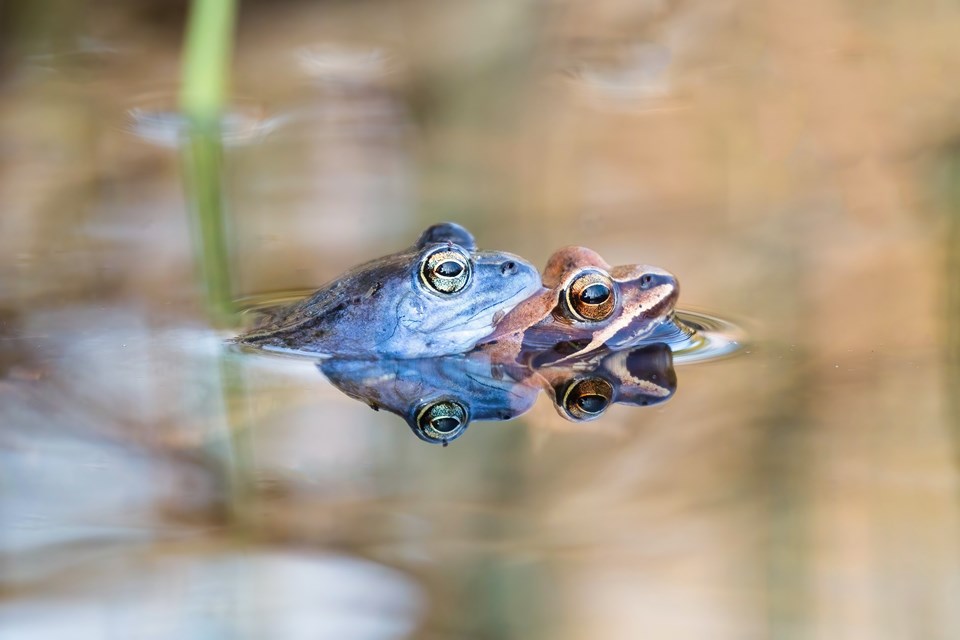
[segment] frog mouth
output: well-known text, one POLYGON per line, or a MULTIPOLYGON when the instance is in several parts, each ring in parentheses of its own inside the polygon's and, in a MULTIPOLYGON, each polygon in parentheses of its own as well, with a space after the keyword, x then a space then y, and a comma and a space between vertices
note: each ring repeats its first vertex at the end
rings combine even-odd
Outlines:
POLYGON ((427 328, 425 332, 441 334, 452 340, 460 340, 471 343, 471 347, 480 339, 492 333, 495 328, 494 318, 500 318, 511 310, 532 294, 537 289, 523 286, 518 289, 505 298, 501 297, 485 305, 463 320, 455 322, 445 322, 431 328, 427 328))
POLYGON ((522 287, 506 298, 501 298, 482 308, 463 322, 462 326, 469 325, 482 316, 486 315, 491 316, 489 320, 484 319, 483 324, 489 325, 491 332, 495 325, 494 318, 501 318, 526 299, 537 289, 528 292, 529 287, 522 287), (497 311, 491 314, 486 313, 496 307, 497 311))

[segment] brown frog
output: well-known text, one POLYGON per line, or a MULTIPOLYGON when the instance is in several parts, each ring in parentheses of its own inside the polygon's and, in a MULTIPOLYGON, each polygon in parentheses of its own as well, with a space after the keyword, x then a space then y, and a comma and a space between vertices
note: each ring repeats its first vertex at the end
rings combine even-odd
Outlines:
POLYGON ((612 267, 595 252, 587 248, 573 246, 560 249, 550 257, 542 275, 543 289, 518 305, 499 322, 494 332, 480 341, 478 347, 504 358, 528 361, 534 357, 537 365, 578 357, 605 347, 613 350, 628 348, 641 342, 672 317, 679 292, 678 282, 672 274, 659 268, 643 265, 625 265, 612 267))

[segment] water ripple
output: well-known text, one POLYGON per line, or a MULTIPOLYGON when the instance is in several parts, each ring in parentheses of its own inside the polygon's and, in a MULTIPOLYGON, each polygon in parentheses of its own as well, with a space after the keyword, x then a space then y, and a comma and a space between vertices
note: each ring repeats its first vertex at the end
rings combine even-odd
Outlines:
POLYGON ((745 344, 745 334, 742 328, 730 321, 700 312, 687 310, 677 310, 675 322, 663 325, 646 342, 665 342, 671 349, 674 356, 674 364, 679 365, 710 361, 730 356, 741 350, 745 344))
MULTIPOLYGON (((143 140, 159 146, 174 148, 179 147, 190 131, 190 123, 186 116, 177 109, 171 95, 164 99, 148 99, 127 110, 123 128, 128 132, 143 140)), ((237 101, 230 105, 220 120, 220 134, 224 145, 237 146, 256 142, 274 130, 280 124, 281 118, 267 116, 264 108, 260 105, 244 101, 237 101)))
MULTIPOLYGON (((675 315, 674 322, 662 325, 650 336, 643 340, 642 344, 662 342, 671 348, 674 364, 702 363, 732 356, 743 349, 746 344, 746 334, 742 327, 731 321, 699 311, 687 310, 678 310, 675 315)), ((244 327, 251 327, 259 316, 308 296, 312 291, 298 290, 271 293, 247 297, 237 301, 244 327)))

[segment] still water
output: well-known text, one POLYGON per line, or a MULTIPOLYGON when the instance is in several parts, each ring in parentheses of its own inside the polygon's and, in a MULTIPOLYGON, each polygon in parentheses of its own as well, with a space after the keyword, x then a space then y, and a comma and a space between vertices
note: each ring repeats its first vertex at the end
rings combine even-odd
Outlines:
POLYGON ((612 264, 645 263, 668 268, 683 284, 679 306, 700 337, 673 336, 675 382, 666 399, 645 407, 615 402, 598 421, 572 422, 541 392, 511 421, 478 421, 448 448, 426 444, 390 411, 375 411, 340 392, 311 360, 245 353, 225 343, 237 330, 206 313, 198 269, 175 97, 182 22, 167 9, 96 3, 54 38, 7 38, 0 73, 0 638, 954 638, 960 636, 960 401, 958 129, 959 88, 947 71, 960 65, 960 11, 940 3, 773 3, 493 2, 479 3, 244 3, 237 41, 233 107, 224 121, 222 189, 234 297, 243 308, 324 283, 353 264, 407 245, 432 221, 452 219, 472 229, 481 247, 517 253, 540 267, 560 245, 588 245, 612 264))

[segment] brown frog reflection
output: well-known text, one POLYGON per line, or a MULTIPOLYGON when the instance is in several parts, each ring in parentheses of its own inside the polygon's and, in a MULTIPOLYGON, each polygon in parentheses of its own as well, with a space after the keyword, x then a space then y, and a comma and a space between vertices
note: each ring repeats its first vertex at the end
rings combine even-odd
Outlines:
POLYGON ((426 442, 445 446, 462 435, 471 421, 501 421, 515 418, 530 410, 541 390, 547 392, 561 416, 576 422, 595 420, 614 404, 649 406, 666 401, 674 394, 677 384, 670 348, 661 342, 625 350, 595 352, 590 356, 534 368, 498 360, 485 350, 477 350, 465 355, 420 359, 366 361, 334 359, 319 361, 317 367, 331 383, 350 397, 363 401, 376 410, 384 409, 403 418, 416 436, 426 442))
POLYGON ((591 359, 534 369, 533 375, 552 395, 553 402, 561 416, 576 422, 590 421, 599 417, 613 404, 625 404, 637 406, 651 406, 664 402, 673 396, 678 386, 671 349, 661 342, 635 348, 596 354, 591 359))

